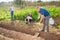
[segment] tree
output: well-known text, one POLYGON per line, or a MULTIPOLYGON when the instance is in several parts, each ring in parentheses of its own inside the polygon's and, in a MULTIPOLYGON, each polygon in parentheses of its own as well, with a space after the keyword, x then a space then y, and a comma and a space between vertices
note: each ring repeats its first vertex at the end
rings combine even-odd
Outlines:
POLYGON ((20 7, 24 7, 25 5, 25 1, 23 0, 15 0, 15 4, 19 5, 20 7))
POLYGON ((43 2, 40 0, 38 0, 38 2, 43 2))

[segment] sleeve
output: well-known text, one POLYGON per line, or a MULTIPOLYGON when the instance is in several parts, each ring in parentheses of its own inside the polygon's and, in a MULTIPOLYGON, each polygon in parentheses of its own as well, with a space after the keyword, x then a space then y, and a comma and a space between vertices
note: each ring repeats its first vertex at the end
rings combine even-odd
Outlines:
POLYGON ((40 10, 40 14, 43 15, 44 15, 44 10, 40 10))

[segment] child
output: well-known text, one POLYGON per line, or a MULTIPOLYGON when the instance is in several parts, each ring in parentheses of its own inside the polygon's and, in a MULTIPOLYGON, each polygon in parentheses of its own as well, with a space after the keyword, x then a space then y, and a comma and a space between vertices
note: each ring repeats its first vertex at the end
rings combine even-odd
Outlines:
POLYGON ((25 19, 26 24, 31 23, 32 19, 31 13, 28 13, 27 17, 25 19))

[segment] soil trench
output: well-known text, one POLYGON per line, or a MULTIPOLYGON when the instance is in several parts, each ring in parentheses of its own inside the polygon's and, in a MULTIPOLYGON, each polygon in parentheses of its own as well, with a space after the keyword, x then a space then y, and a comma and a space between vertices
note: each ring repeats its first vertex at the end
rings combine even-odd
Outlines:
POLYGON ((9 38, 2 35, 0 35, 0 40, 19 40, 17 39, 9 38))
POLYGON ((37 32, 39 32, 40 35, 38 36, 44 38, 46 40, 60 40, 60 34, 50 33, 46 32, 42 32, 34 30, 30 28, 27 28, 23 27, 27 25, 19 24, 14 25, 16 24, 12 25, 10 23, 6 23, 2 22, 0 23, 0 27, 5 28, 9 30, 13 30, 19 32, 25 33, 28 34, 33 35, 37 32), (22 25, 23 25, 23 26, 22 27, 22 25))
POLYGON ((23 33, 10 30, 5 29, 0 27, 0 34, 1 34, 7 37, 14 38, 20 40, 45 40, 43 38, 39 37, 37 37, 30 35, 23 33))

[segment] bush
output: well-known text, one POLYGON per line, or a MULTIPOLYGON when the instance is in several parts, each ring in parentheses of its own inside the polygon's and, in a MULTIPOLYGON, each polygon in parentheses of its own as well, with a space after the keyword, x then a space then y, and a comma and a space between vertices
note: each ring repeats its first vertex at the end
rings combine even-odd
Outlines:
POLYGON ((51 17, 60 17, 60 7, 52 6, 50 7, 46 7, 47 9, 50 13, 51 17))
POLYGON ((24 20, 26 16, 27 16, 30 11, 32 15, 32 17, 35 21, 38 17, 38 14, 35 8, 27 8, 25 9, 21 9, 19 13, 15 13, 15 19, 24 20))

